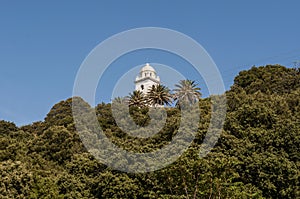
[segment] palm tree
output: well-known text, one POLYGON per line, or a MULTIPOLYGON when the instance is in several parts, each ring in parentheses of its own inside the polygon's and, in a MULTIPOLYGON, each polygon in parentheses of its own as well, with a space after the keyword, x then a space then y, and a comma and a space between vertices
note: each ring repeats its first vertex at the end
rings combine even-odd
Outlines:
POLYGON ((179 103, 193 103, 197 102, 200 98, 202 94, 200 92, 201 89, 198 86, 197 88, 198 84, 194 81, 190 80, 186 79, 188 80, 180 80, 179 84, 176 84, 175 87, 177 88, 173 89, 174 93, 173 97, 175 102, 177 100, 176 106, 179 106, 179 103))
POLYGON ((129 106, 134 106, 141 107, 145 106, 145 97, 143 93, 143 92, 136 90, 137 91, 133 91, 133 93, 129 93, 129 96, 126 98, 128 98, 128 102, 129 106))
POLYGON ((161 106, 166 105, 170 105, 171 101, 172 101, 172 97, 170 93, 170 91, 166 86, 158 84, 159 85, 152 85, 152 86, 149 90, 147 94, 147 102, 150 106, 154 106, 161 105, 161 106))

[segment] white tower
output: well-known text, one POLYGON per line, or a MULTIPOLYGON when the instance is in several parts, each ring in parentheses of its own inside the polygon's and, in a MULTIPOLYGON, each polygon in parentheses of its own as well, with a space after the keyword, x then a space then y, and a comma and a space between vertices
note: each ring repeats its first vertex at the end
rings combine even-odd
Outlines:
POLYGON ((144 67, 142 67, 140 71, 138 76, 136 77, 135 84, 135 90, 138 90, 146 94, 150 88, 154 85, 160 84, 160 80, 159 76, 157 76, 155 69, 147 63, 144 67))

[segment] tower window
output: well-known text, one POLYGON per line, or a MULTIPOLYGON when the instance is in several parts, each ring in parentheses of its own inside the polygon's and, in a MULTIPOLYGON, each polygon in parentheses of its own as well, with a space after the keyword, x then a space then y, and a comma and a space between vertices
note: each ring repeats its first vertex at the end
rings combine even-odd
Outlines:
POLYGON ((144 85, 141 85, 141 89, 144 90, 144 85))

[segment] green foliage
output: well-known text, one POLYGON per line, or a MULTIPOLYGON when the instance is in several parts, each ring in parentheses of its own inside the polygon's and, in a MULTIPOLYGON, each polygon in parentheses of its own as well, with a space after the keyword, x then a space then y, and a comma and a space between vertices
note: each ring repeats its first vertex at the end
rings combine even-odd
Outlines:
POLYGON ((133 91, 133 93, 130 93, 128 99, 129 99, 128 102, 129 106, 142 107, 144 107, 146 104, 146 98, 143 93, 143 92, 136 90, 138 91, 133 91))
POLYGON ((112 198, 116 199, 121 198, 130 198, 137 199, 142 197, 143 190, 140 189, 140 185, 139 181, 133 178, 130 178, 127 174, 123 173, 112 172, 108 170, 101 173, 96 180, 95 188, 95 192, 94 194, 99 198, 112 198))
POLYGON ((72 112, 72 98, 70 98, 65 101, 62 101, 57 104, 55 104, 47 115, 44 122, 50 126, 55 125, 59 126, 63 126, 69 129, 70 130, 75 130, 74 127, 72 112))
POLYGON ((300 70, 295 68, 293 69, 287 68, 283 66, 277 65, 268 65, 264 67, 253 67, 248 71, 241 71, 238 76, 234 80, 234 87, 238 86, 244 89, 248 94, 255 93, 256 91, 260 91, 264 93, 275 93, 280 94, 289 93, 294 90, 300 87, 300 70))
POLYGON ((17 127, 14 123, 5 121, 4 120, 0 120, 0 135, 9 133, 9 132, 13 131, 17 131, 18 128, 17 127))
MULTIPOLYGON (((215 109, 212 105, 212 100, 222 100, 215 96, 204 99, 199 99, 199 106, 201 113, 196 138, 188 150, 175 162, 167 167, 157 171, 140 174, 134 174, 112 171, 89 154, 84 147, 75 128, 72 112, 72 105, 76 99, 82 102, 80 108, 85 110, 86 114, 83 121, 89 123, 91 119, 89 112, 95 110, 99 124, 109 139, 118 146, 133 152, 149 152, 163 147, 168 144, 178 132, 181 119, 181 110, 175 107, 170 107, 158 109, 166 112, 166 122, 158 133, 149 138, 139 138, 128 135, 118 127, 111 110, 113 105, 103 103, 98 105, 93 109, 79 98, 68 99, 53 106, 43 121, 20 127, 10 122, 0 120, 0 198, 177 198, 299 198, 300 156, 300 82, 299 69, 291 69, 280 66, 273 66, 269 65, 265 67, 254 67, 247 71, 243 71, 235 78, 234 85, 226 92, 227 100, 227 115, 222 134, 217 144, 209 155, 204 158, 199 158, 199 150, 211 121, 211 115, 215 109)), ((128 111, 134 124, 145 127, 151 122, 149 107, 140 107, 131 105, 128 111)), ((122 105, 127 105, 127 100, 119 98, 115 100, 117 117, 125 117, 125 112, 121 111, 122 105)), ((160 94, 154 98, 153 105, 166 103, 160 94)), ((195 92, 199 91, 192 80, 188 90, 195 92)), ((183 91, 187 82, 180 82, 176 91, 183 91)), ((123 120, 120 124, 130 129, 132 124, 123 120)), ((188 120, 189 124, 199 120, 195 117, 188 120)), ((189 128, 184 128, 186 134, 191 133, 189 128)), ((221 122, 216 118, 215 123, 221 122)), ((119 162, 125 166, 126 162, 119 162)), ((159 126, 155 122, 154 127, 159 126)), ((156 112, 158 118, 160 113, 156 112)))
POLYGON ((12 197, 20 198, 24 198, 29 196, 30 192, 30 186, 33 182, 34 181, 32 171, 28 170, 20 161, 13 161, 10 160, 6 161, 2 161, 0 167, 1 186, 0 187, 0 197, 3 198, 14 198, 12 197))
POLYGON ((28 155, 32 154, 37 153, 42 156, 42 157, 51 161, 55 161, 60 164, 61 164, 70 159, 74 153, 82 152, 84 149, 79 137, 77 134, 72 133, 62 126, 52 126, 44 131, 40 136, 35 139, 29 144, 29 148, 28 155))
POLYGON ((175 86, 176 87, 174 90, 174 99, 175 101, 178 100, 176 105, 179 106, 179 103, 186 103, 190 104, 191 103, 195 103, 200 99, 201 95, 200 90, 201 90, 198 86, 197 88, 198 84, 194 81, 190 80, 186 79, 188 80, 181 80, 178 85, 177 83, 175 86))
POLYGON ((121 98, 117 98, 113 100, 113 103, 126 104, 127 104, 131 107, 143 108, 149 106, 154 107, 167 105, 167 106, 171 105, 172 101, 181 99, 186 98, 187 94, 189 98, 192 97, 194 102, 195 95, 197 98, 201 96, 200 91, 199 93, 200 88, 196 88, 195 85, 196 86, 195 82, 190 80, 183 80, 179 83, 185 83, 183 87, 179 87, 179 89, 175 90, 176 94, 172 96, 172 95, 169 88, 161 84, 153 85, 150 87, 146 94, 138 90, 136 90, 131 93, 126 97, 128 102, 125 100, 121 98))
POLYGON ((172 98, 169 90, 166 86, 158 84, 159 85, 152 85, 152 86, 149 90, 147 94, 147 104, 148 102, 151 106, 155 106, 159 105, 161 106, 166 105, 170 105, 172 98))

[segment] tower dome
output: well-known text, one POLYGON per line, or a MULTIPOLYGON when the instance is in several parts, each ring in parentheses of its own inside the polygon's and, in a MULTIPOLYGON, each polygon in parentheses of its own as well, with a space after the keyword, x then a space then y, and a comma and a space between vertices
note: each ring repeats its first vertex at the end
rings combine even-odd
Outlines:
POLYGON ((145 66, 141 68, 140 73, 142 72, 146 72, 147 71, 156 73, 155 69, 148 63, 147 62, 145 66))
POLYGON ((135 84, 136 90, 142 91, 145 95, 147 93, 150 87, 152 87, 152 85, 155 85, 160 84, 160 80, 159 76, 157 76, 155 69, 148 63, 146 63, 146 65, 142 67, 140 71, 138 76, 136 77, 135 84))

